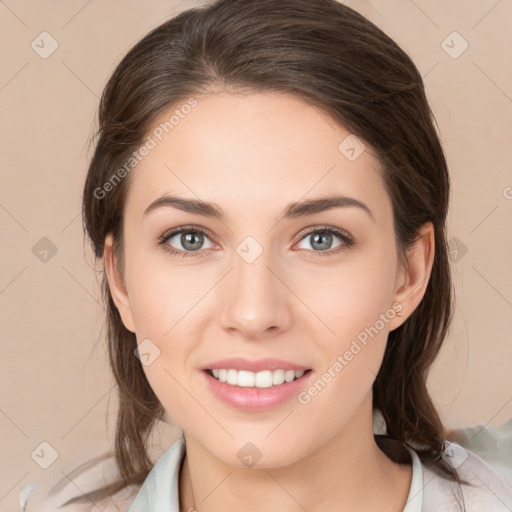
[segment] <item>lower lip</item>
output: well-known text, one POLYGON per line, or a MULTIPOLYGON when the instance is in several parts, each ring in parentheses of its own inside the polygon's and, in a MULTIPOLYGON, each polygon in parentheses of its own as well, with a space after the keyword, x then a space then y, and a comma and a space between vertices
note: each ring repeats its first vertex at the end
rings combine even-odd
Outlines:
POLYGON ((279 405, 287 401, 293 396, 298 394, 300 390, 306 386, 309 381, 313 371, 311 370, 302 376, 294 381, 275 386, 268 388, 242 387, 236 386, 221 382, 210 375, 206 371, 202 371, 210 388, 217 397, 224 402, 236 408, 248 411, 263 411, 279 405))

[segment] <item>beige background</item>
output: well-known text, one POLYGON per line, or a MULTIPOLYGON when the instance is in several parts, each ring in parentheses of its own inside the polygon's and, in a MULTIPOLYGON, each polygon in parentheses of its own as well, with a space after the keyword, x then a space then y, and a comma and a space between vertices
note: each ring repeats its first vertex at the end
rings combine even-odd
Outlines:
MULTIPOLYGON (((101 337, 102 308, 98 301, 99 281, 88 244, 83 239, 80 216, 80 198, 88 161, 87 142, 95 123, 95 113, 102 88, 117 62, 138 39, 178 11, 193 6, 193 2, 125 0, 53 1, 0 0, 0 34, 2 45, 0 72, 1 146, 0 224, 2 231, 0 283, 1 330, 0 385, 0 511, 17 510, 18 489, 24 484, 60 472, 68 463, 100 451, 109 444, 116 404, 101 337), (44 440, 59 453, 56 462, 44 471, 30 456, 44 440), (44 30, 59 43, 57 50, 44 60, 32 47, 31 42, 40 43, 44 30), (58 252, 41 261, 32 250, 43 236, 51 240, 58 252)), ((508 0, 449 1, 375 0, 345 2, 378 24, 408 52, 422 73, 440 129, 451 171, 453 192, 449 226, 458 303, 453 328, 429 381, 432 393, 448 426, 452 427, 491 423, 498 426, 512 416, 512 265, 512 181, 511 164, 512 62, 508 57, 512 42, 512 3, 508 0), (469 46, 458 58, 451 58, 462 49, 466 40, 469 46)), ((162 447, 168 446, 177 433, 164 426, 162 447)))

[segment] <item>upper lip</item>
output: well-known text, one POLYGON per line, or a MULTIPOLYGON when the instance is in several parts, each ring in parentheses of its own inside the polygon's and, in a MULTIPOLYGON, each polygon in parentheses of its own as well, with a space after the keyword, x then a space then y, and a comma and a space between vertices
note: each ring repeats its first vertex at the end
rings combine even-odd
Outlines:
POLYGON ((273 371, 278 369, 289 370, 306 370, 311 369, 306 366, 283 360, 274 358, 256 359, 251 360, 243 357, 236 357, 238 358, 233 358, 218 360, 210 363, 203 367, 202 370, 213 369, 233 369, 257 372, 267 370, 273 371))

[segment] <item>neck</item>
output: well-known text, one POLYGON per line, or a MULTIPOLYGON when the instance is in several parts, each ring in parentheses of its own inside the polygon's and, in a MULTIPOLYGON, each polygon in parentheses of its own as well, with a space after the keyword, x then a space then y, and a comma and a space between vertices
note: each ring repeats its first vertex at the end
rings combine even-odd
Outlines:
POLYGON ((361 429, 361 422, 354 421, 315 451, 287 466, 274 468, 239 468, 228 466, 216 458, 194 439, 186 438, 186 453, 179 479, 180 511, 214 512, 228 510, 280 512, 317 512, 331 510, 342 510, 364 512, 378 510, 382 512, 402 510, 405 505, 411 483, 411 466, 395 464, 377 446, 373 433, 373 427, 371 419, 361 429))

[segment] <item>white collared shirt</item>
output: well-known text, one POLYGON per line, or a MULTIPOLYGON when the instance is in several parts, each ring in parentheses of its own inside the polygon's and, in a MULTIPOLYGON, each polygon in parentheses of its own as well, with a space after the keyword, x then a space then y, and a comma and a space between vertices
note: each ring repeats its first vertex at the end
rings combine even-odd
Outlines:
MULTIPOLYGON (((462 485, 466 512, 512 512, 512 489, 491 467, 475 454, 454 443, 446 442, 445 453, 452 466, 456 468, 461 479, 465 480, 471 485, 462 485)), ((179 512, 179 472, 185 452, 185 442, 182 437, 172 445, 159 459, 148 475, 127 512, 179 512)), ((412 479, 407 501, 403 512, 453 512, 462 510, 457 501, 457 483, 439 476, 423 464, 415 450, 408 448, 412 458, 412 479)))
MULTIPOLYGON (((120 491, 104 502, 100 503, 98 508, 106 512, 179 512, 179 474, 186 447, 183 437, 161 455, 141 486, 133 485, 120 491)), ((54 512, 58 510, 78 512, 90 511, 90 502, 64 505, 68 500, 80 494, 91 491, 119 476, 114 458, 101 456, 97 461, 89 461, 84 465, 88 468, 75 475, 76 471, 67 471, 74 476, 71 484, 68 478, 60 478, 56 485, 55 478, 48 478, 38 483, 34 482, 24 485, 19 494, 20 508, 21 512, 54 512)), ((456 468, 461 480, 468 481, 462 487, 467 512, 512 512, 512 487, 493 469, 476 454, 456 443, 446 442, 443 458, 456 468)), ((408 447, 412 460, 412 479, 404 512, 451 512, 463 510, 457 501, 458 491, 457 484, 452 480, 438 476, 434 471, 421 462, 417 452, 408 447)), ((508 459, 504 453, 503 458, 508 459)))

